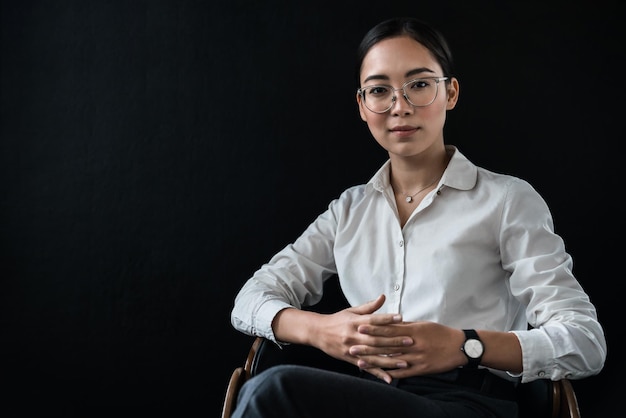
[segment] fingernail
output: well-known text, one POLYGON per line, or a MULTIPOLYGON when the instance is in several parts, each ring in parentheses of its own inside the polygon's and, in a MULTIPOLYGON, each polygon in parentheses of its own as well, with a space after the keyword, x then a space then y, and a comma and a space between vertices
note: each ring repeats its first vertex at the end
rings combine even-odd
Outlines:
POLYGON ((402 321, 402 316, 398 314, 393 316, 393 320, 396 322, 398 322, 402 321))
POLYGON ((402 345, 408 346, 412 344, 413 344, 413 340, 409 338, 404 338, 402 342, 404 344, 402 345))

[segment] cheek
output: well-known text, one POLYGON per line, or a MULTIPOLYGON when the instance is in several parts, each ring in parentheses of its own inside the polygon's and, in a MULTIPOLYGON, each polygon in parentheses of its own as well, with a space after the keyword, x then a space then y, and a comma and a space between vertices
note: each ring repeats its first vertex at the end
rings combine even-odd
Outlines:
POLYGON ((367 123, 370 130, 373 131, 378 131, 386 129, 387 114, 377 114, 366 110, 362 113, 364 116, 363 120, 367 123))
POLYGON ((376 129, 376 127, 380 126, 385 123, 386 118, 386 114, 377 114, 368 110, 359 102, 359 113, 363 121, 367 123, 370 129, 376 129))
POLYGON ((422 114, 427 118, 431 120, 445 120, 447 111, 448 101, 444 96, 443 100, 439 100, 435 101, 432 105, 422 108, 422 114))

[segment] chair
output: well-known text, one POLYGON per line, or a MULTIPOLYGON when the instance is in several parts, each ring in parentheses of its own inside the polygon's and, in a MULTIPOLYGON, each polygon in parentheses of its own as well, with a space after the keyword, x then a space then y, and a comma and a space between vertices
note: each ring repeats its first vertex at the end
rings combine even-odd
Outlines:
MULTIPOLYGON (((354 374, 356 370, 354 366, 333 358, 314 348, 300 345, 288 345, 280 349, 273 342, 261 337, 256 337, 253 341, 244 365, 235 368, 230 378, 226 391, 221 418, 230 418, 235 406, 239 390, 247 380, 270 367, 277 364, 296 364, 311 365, 322 368, 354 374)), ((518 396, 520 407, 520 418, 580 418, 577 399, 571 382, 566 379, 555 381, 540 379, 532 382, 518 385, 518 396)))

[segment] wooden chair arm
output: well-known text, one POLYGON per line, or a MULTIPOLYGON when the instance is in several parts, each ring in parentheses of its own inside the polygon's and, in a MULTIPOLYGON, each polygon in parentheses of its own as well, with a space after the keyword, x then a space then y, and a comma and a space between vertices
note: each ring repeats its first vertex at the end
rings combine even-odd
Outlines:
POLYGON ((231 375, 227 388, 221 416, 221 418, 230 418, 236 404, 239 391, 242 386, 251 376, 251 371, 258 351, 263 339, 260 337, 256 337, 252 344, 243 367, 237 367, 231 375))
POLYGON ((230 418, 236 404, 238 394, 241 387, 245 381, 246 377, 245 372, 243 367, 237 367, 231 375, 227 388, 221 416, 221 418, 230 418))
POLYGON ((573 386, 570 380, 566 379, 561 379, 561 380, 553 382, 553 418, 580 418, 580 413, 576 396, 573 386))

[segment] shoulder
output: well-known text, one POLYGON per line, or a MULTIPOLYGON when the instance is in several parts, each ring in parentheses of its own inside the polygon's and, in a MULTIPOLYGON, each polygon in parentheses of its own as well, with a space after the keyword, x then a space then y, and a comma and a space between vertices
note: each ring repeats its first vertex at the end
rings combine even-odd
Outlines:
POLYGON ((367 199, 371 192, 372 194, 373 189, 372 185, 368 183, 362 184, 351 186, 346 189, 335 199, 331 202, 330 207, 351 207, 367 199))
POLYGON ((498 208, 503 220, 507 218, 509 223, 513 217, 518 220, 525 219, 525 223, 537 224, 542 219, 551 218, 551 212, 547 203, 537 190, 525 179, 512 175, 499 173, 482 168, 478 168, 477 175, 476 193, 488 200, 492 201, 494 205, 494 209, 498 208))
POLYGON ((516 190, 519 189, 534 189, 528 181, 520 177, 514 175, 497 172, 481 167, 477 167, 477 174, 478 180, 499 187, 516 190))
POLYGON ((458 189, 471 189, 475 187, 482 187, 487 186, 505 191, 520 191, 537 192, 528 181, 520 177, 495 171, 476 165, 471 161, 455 147, 448 146, 453 155, 449 166, 450 176, 450 183, 456 183, 458 189))
POLYGON ((534 195, 539 196, 538 191, 526 180, 520 177, 514 175, 501 173, 486 169, 481 167, 477 167, 477 175, 478 183, 488 187, 498 189, 507 195, 534 195))

